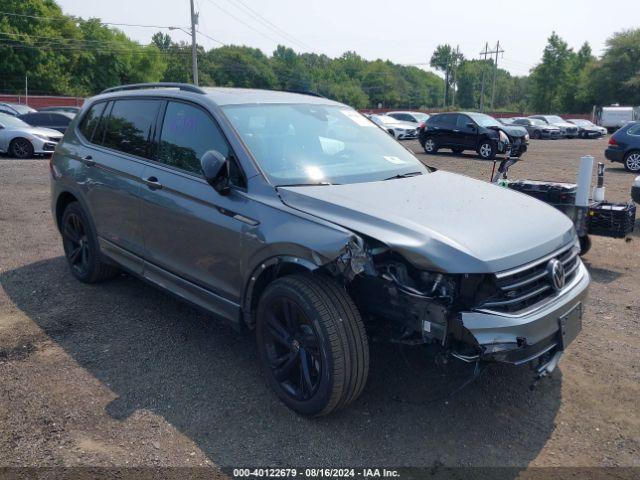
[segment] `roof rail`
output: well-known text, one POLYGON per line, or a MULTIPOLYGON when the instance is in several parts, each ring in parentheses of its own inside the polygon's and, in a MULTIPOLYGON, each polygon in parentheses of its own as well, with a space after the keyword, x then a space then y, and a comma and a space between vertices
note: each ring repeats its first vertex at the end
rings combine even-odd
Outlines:
POLYGON ((146 89, 161 88, 176 88, 183 91, 202 94, 207 94, 204 90, 192 84, 169 82, 159 82, 155 83, 144 83, 123 85, 109 88, 102 91, 101 94, 121 91, 146 89))

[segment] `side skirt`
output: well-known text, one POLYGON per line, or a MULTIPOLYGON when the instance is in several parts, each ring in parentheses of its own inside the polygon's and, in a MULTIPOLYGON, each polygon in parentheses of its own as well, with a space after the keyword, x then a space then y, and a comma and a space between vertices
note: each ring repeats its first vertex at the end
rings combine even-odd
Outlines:
POLYGON ((102 254, 133 275, 198 308, 220 317, 231 325, 236 331, 244 331, 241 319, 241 309, 239 305, 211 291, 182 278, 127 251, 103 238, 98 238, 102 254))

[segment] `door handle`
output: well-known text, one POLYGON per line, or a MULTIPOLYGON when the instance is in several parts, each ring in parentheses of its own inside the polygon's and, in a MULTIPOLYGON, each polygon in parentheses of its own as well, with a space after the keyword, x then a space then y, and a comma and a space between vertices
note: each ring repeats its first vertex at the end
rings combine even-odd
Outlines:
POLYGON ((145 179, 143 179, 143 181, 147 186, 150 190, 156 190, 161 189, 164 187, 163 186, 154 175, 145 179))
POLYGON ((83 157, 82 156, 81 160, 86 166, 90 167, 94 166, 96 162, 93 159, 91 155, 87 155, 83 157))

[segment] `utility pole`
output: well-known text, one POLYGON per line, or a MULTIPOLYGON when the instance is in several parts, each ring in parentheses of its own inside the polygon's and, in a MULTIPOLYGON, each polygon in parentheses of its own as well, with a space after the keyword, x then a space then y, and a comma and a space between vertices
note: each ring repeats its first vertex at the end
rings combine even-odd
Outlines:
POLYGON ((500 49, 500 42, 498 41, 497 43, 495 52, 491 52, 496 54, 494 69, 494 73, 492 90, 491 105, 491 109, 493 112, 494 106, 495 94, 496 82, 498 67, 498 55, 501 53, 505 53, 503 52, 505 51, 500 49))
POLYGON ((480 111, 484 113, 484 100, 485 78, 485 65, 488 53, 489 53, 488 48, 488 42, 486 42, 484 52, 480 52, 480 55, 484 55, 484 61, 482 64, 482 82, 481 86, 480 105, 480 111))
POLYGON ((455 101, 456 91, 457 83, 456 85, 457 77, 457 73, 459 57, 459 45, 457 45, 455 54, 454 59, 453 82, 452 85, 453 89, 452 94, 452 102, 451 106, 455 108, 455 101))
POLYGON ((194 7, 194 0, 190 0, 191 24, 192 51, 192 71, 193 81, 194 85, 198 86, 198 72, 197 49, 196 30, 196 26, 198 23, 198 16, 195 12, 194 7))

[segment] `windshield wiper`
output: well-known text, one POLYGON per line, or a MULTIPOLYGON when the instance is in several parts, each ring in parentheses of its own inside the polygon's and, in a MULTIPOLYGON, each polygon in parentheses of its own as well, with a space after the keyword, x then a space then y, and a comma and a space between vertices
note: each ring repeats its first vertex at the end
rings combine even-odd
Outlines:
POLYGON ((384 181, 398 179, 408 178, 421 175, 424 174, 421 172, 410 172, 408 173, 398 174, 388 178, 384 179, 384 181))

